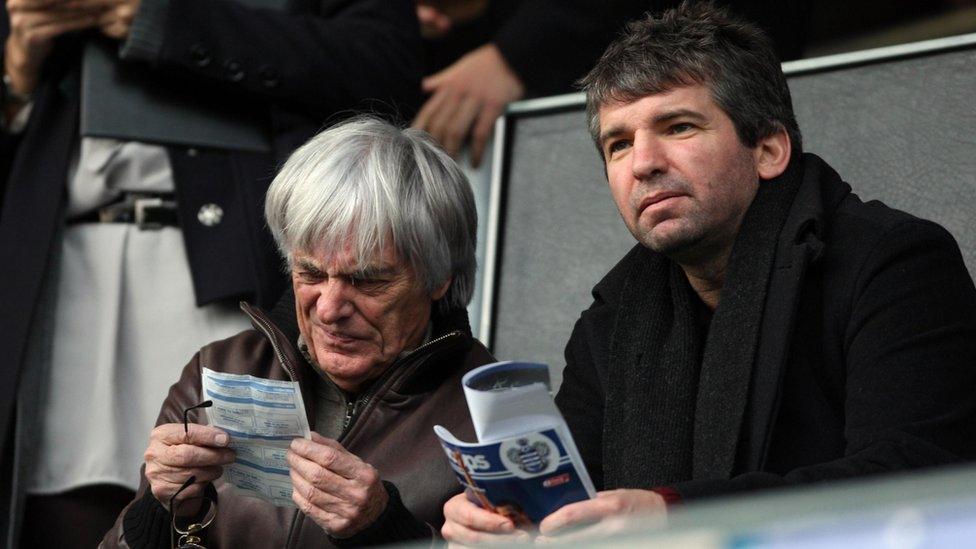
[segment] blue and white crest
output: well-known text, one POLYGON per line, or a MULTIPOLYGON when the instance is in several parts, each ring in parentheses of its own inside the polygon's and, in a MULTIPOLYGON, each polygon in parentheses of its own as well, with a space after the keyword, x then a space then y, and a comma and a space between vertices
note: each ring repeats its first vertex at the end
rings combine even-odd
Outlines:
POLYGON ((555 451, 556 447, 552 440, 539 432, 507 440, 502 443, 499 449, 501 460, 506 468, 518 477, 523 478, 529 478, 554 471, 558 465, 559 457, 555 451))
POLYGON ((532 474, 536 474, 545 470, 548 463, 548 457, 550 453, 549 445, 542 441, 537 441, 531 444, 527 438, 520 438, 516 440, 517 447, 507 449, 507 458, 517 465, 522 471, 532 474))

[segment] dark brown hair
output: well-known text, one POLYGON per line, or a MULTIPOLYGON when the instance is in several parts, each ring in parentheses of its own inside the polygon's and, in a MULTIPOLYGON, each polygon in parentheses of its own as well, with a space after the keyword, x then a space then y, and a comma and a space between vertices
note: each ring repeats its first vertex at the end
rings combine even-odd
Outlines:
POLYGON ((595 66, 579 83, 587 97, 587 113, 590 132, 599 149, 599 108, 609 102, 630 102, 649 95, 663 93, 677 87, 697 84, 708 86, 714 100, 731 119, 741 143, 753 148, 760 140, 784 128, 790 137, 794 154, 802 150, 801 136, 793 111, 789 89, 771 40, 756 26, 735 17, 725 8, 717 7, 710 2, 686 1, 656 17, 650 14, 627 25, 619 38, 610 45, 595 66))

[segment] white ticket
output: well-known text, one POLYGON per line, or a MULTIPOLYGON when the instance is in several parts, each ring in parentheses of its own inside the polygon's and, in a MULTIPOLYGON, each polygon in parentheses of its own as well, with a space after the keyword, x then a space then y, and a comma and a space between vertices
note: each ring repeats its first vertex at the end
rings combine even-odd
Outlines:
POLYGON ((297 382, 269 380, 248 375, 226 374, 203 368, 202 386, 204 398, 213 401, 213 406, 206 409, 209 423, 227 432, 231 436, 230 446, 237 452, 235 463, 224 467, 224 479, 246 494, 264 499, 277 506, 294 506, 292 499, 292 488, 286 456, 291 440, 297 438, 311 439, 310 430, 300 389, 297 382))

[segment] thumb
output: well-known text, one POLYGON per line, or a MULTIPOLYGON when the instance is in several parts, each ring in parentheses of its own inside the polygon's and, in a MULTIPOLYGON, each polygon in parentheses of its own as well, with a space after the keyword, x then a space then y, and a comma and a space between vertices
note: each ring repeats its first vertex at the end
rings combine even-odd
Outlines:
POLYGON ((222 430, 212 426, 189 423, 185 432, 183 424, 179 423, 174 423, 158 426, 154 432, 154 436, 158 434, 163 443, 170 445, 183 444, 189 444, 212 447, 225 447, 230 443, 229 435, 222 430))

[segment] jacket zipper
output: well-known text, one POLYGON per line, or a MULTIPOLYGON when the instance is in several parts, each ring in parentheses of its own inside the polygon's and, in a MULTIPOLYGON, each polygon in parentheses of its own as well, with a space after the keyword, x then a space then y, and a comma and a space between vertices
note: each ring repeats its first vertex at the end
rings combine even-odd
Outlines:
POLYGON ((358 399, 354 400, 347 400, 345 408, 345 417, 343 423, 343 427, 342 431, 345 432, 350 424, 354 415, 356 411, 356 404, 358 401, 358 399))
POLYGON ((245 311, 248 315, 259 327, 271 344, 275 354, 282 366, 289 375, 293 382, 297 377, 294 369, 282 351, 273 333, 269 323, 263 319, 250 313, 249 311, 245 311))
MULTIPOLYGON (((297 377, 294 369, 282 351, 270 325, 270 323, 246 310, 246 314, 255 322, 271 344, 275 355, 283 367, 293 382, 297 377)), ((293 516, 290 525, 285 544, 286 548, 294 547, 294 538, 300 523, 303 517, 297 508, 293 512, 293 516)))
MULTIPOLYGON (((268 322, 246 310, 249 317, 255 322, 271 344, 274 352, 282 366, 293 381, 297 378, 294 369, 283 353, 268 322)), ((343 431, 336 441, 341 441, 350 430, 362 411, 372 399, 372 394, 368 393, 362 397, 351 402, 347 402, 343 431)), ((296 508, 293 513, 293 517, 286 540, 286 548, 294 547, 298 528, 304 517, 296 508)), ((443 335, 422 345, 405 356, 403 360, 414 356, 419 352, 446 339, 459 335, 461 332, 456 330, 443 335)), ((382 382, 378 382, 372 386, 377 387, 384 385, 387 378, 382 382)), ((390 367, 390 377, 398 368, 390 367)))
MULTIPOLYGON (((351 401, 346 401, 346 412, 343 424, 343 429, 337 440, 340 444, 349 433, 364 409, 366 409, 369 403, 375 395, 375 391, 384 386, 389 379, 397 372, 398 368, 396 363, 389 368, 388 374, 374 383, 370 388, 373 391, 368 391, 361 396, 351 401)), ((461 331, 455 330, 432 340, 418 347, 396 362, 403 362, 415 356, 422 351, 444 340, 460 335, 461 331)))

